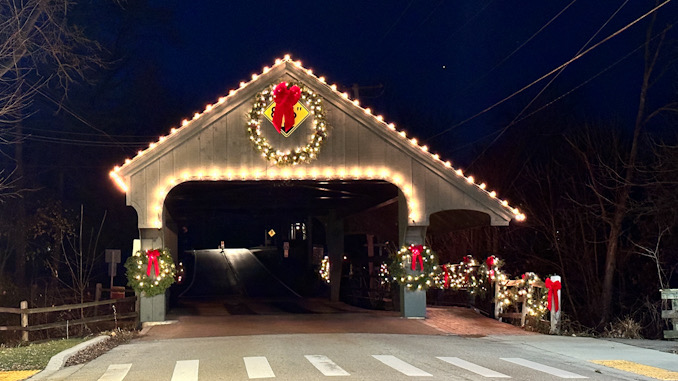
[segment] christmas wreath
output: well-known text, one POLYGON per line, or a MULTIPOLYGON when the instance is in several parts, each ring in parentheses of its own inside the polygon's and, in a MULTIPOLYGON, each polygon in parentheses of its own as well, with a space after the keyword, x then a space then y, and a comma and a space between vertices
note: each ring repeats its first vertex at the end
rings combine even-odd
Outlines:
MULTIPOLYGON (((254 100, 253 106, 247 115, 248 119, 247 128, 250 140, 263 157, 279 166, 292 165, 307 162, 316 157, 326 135, 327 124, 325 118, 321 97, 305 85, 301 84, 283 82, 277 85, 273 84, 257 94, 254 100), (308 144, 302 147, 298 147, 290 152, 282 152, 271 145, 261 132, 261 119, 267 107, 277 98, 280 88, 291 86, 289 90, 294 92, 295 98, 304 103, 313 115, 314 133, 310 136, 308 144), (295 96, 300 91, 299 98, 295 96)), ((274 126, 280 132, 281 117, 274 116, 274 126)))
POLYGON ((434 252, 427 247, 422 245, 410 245, 408 246, 403 246, 394 257, 388 267, 388 272, 394 281, 405 286, 410 290, 425 290, 434 285, 439 270, 437 257, 434 252))
POLYGON ((168 249, 155 249, 146 251, 140 250, 127 259, 124 265, 127 270, 128 285, 139 293, 149 297, 161 294, 175 282, 175 278, 176 268, 170 253, 168 249))

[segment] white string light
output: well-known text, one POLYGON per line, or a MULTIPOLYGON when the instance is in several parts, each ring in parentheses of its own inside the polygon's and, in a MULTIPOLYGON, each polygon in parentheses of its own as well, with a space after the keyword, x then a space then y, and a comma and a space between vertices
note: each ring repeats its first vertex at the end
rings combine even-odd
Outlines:
MULTIPOLYGON (((301 65, 301 61, 292 61, 291 56, 287 53, 283 59, 276 59, 274 67, 268 68, 267 66, 262 69, 262 75, 276 67, 290 62, 295 66, 302 69, 308 75, 316 79, 321 84, 343 99, 350 103, 355 107, 361 108, 364 113, 371 116, 376 123, 383 125, 386 129, 394 132, 403 139, 408 139, 406 132, 402 130, 398 131, 394 123, 386 123, 381 115, 374 115, 370 108, 362 108, 358 99, 351 99, 347 93, 340 93, 337 89, 336 84, 328 85, 324 77, 318 77, 309 69, 304 69, 301 65)), ((477 190, 484 193, 491 199, 495 200, 512 214, 516 220, 521 221, 525 220, 525 215, 516 208, 510 206, 506 200, 502 200, 498 198, 496 192, 487 190, 484 183, 477 184, 472 176, 465 177, 460 169, 455 169, 449 161, 442 162, 438 154, 429 152, 428 146, 420 146, 415 138, 410 138, 411 145, 419 148, 422 153, 427 155, 433 162, 437 162, 445 169, 451 170, 459 176, 464 177, 467 182, 477 190)), ((138 152, 137 157, 142 155, 147 151, 151 150, 170 140, 172 136, 179 135, 181 131, 195 121, 200 119, 202 115, 213 110, 215 105, 209 104, 202 113, 195 113, 191 122, 184 119, 179 128, 174 127, 170 130, 170 134, 160 138, 157 143, 153 143, 145 150, 138 152)), ((233 89, 228 92, 228 96, 219 98, 219 104, 223 103, 230 97, 253 82, 260 80, 262 76, 259 74, 253 74, 250 82, 240 82, 238 89, 233 89)), ((112 171, 110 176, 118 187, 124 192, 128 191, 129 187, 117 173, 119 169, 112 171)), ((126 160, 122 168, 134 162, 134 159, 126 160)), ((345 173, 333 172, 341 178, 345 177, 345 173)), ((228 176, 229 181, 233 176, 228 176)))

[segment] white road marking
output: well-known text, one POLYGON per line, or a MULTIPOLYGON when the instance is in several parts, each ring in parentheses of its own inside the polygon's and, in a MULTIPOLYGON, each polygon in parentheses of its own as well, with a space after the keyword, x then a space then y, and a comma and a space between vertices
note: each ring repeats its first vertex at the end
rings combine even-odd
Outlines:
POLYGON ((340 367, 326 356, 322 355, 305 355, 305 358, 320 371, 323 375, 328 376, 349 376, 350 374, 340 367))
POLYGON ((469 371, 485 377, 500 378, 512 378, 509 376, 484 367, 475 364, 456 357, 436 357, 439 359, 446 362, 469 371))
POLYGON ((577 379, 585 379, 589 377, 587 377, 563 370, 545 365, 520 358, 501 358, 502 360, 526 367, 549 374, 560 378, 577 379))
POLYGON ((423 377, 432 377, 432 375, 412 365, 401 360, 394 356, 388 355, 373 355, 373 357, 388 366, 408 376, 423 377))
POLYGON ((132 364, 112 364, 108 366, 106 371, 97 381, 122 381, 125 377, 131 368, 132 364))
POLYGON ((256 356, 254 357, 244 357, 243 360, 244 360, 249 379, 262 378, 274 378, 275 375, 267 360, 265 356, 256 356))
POLYGON ((199 360, 183 360, 181 361, 177 361, 174 370, 171 381, 197 381, 198 379, 199 360))

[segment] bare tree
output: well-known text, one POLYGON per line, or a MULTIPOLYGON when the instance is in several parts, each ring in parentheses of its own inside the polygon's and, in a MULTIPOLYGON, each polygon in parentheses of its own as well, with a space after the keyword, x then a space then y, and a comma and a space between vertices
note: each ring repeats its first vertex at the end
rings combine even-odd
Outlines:
MULTIPOLYGON (((0 176, 0 201, 23 192, 27 187, 24 180, 23 121, 31 115, 31 105, 36 96, 49 90, 60 89, 61 95, 57 101, 60 105, 68 93, 69 86, 77 81, 85 79, 88 71, 102 65, 100 44, 87 38, 83 32, 69 17, 74 4, 71 0, 6 0, 0 8, 0 153, 10 157, 11 153, 4 152, 2 145, 13 147, 14 166, 11 180, 0 176)), ((17 284, 25 284, 25 268, 27 244, 25 232, 27 228, 25 204, 20 196, 11 206, 15 219, 14 227, 18 234, 13 234, 15 255, 15 280, 17 284)))
POLYGON ((597 194, 601 203, 611 206, 608 216, 603 217, 609 222, 609 229, 606 240, 606 254, 601 305, 601 318, 599 324, 601 326, 608 322, 611 315, 614 286, 614 281, 620 249, 620 242, 623 232, 623 224, 627 215, 633 183, 637 172, 638 149, 640 142, 641 132, 650 120, 665 111, 678 112, 678 102, 669 103, 653 111, 648 111, 648 96, 653 84, 660 78, 663 72, 657 73, 660 53, 668 30, 670 26, 663 30, 658 36, 654 36, 655 30, 656 14, 655 12, 646 33, 646 40, 644 52, 644 67, 638 105, 631 142, 624 158, 624 168, 620 171, 613 174, 620 183, 612 198, 603 199, 601 194, 597 194))
POLYGON ((86 291, 89 286, 96 263, 99 239, 101 234, 106 217, 105 212, 97 230, 91 229, 87 238, 83 231, 85 226, 84 221, 83 208, 81 205, 79 227, 78 232, 73 236, 66 235, 62 243, 62 253, 59 261, 52 261, 48 262, 53 274, 59 274, 58 267, 64 267, 69 277, 60 277, 56 278, 65 286, 72 291, 77 300, 81 303, 84 302, 86 291))
MULTIPOLYGON (((45 91, 47 87, 51 89, 61 89, 61 102, 65 98, 72 83, 85 79, 88 70, 102 66, 100 45, 86 37, 82 30, 69 20, 69 13, 74 3, 69 0, 7 0, 0 8, 0 145, 16 145, 15 160, 18 166, 14 174, 21 180, 23 170, 22 165, 21 148, 23 132, 21 122, 31 114, 30 107, 35 96, 45 91)), ((3 190, 13 189, 1 186, 5 182, 0 176, 0 199, 8 195, 3 190)), ((20 190, 22 183, 15 183, 14 191, 20 190)))
POLYGON ((21 120, 27 115, 26 110, 35 95, 39 93, 45 85, 58 85, 66 96, 70 83, 84 79, 87 70, 100 66, 102 61, 99 55, 101 49, 99 44, 87 38, 81 29, 69 22, 68 15, 74 3, 69 0, 8 0, 7 4, 0 8, 0 46, 0 77, 2 85, 0 89, 0 124, 10 124, 21 120))

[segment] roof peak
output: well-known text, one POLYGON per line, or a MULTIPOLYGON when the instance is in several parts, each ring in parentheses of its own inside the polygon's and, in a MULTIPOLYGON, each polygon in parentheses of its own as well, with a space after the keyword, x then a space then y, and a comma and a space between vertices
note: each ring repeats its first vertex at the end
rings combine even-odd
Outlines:
POLYGON ((476 183, 474 176, 466 176, 461 169, 454 169, 450 161, 443 161, 438 154, 429 152, 428 146, 419 144, 417 138, 409 137, 404 130, 397 130, 395 123, 386 123, 382 115, 374 115, 369 107, 362 107, 358 99, 351 99, 347 92, 339 92, 337 84, 328 84, 324 76, 317 76, 312 69, 304 67, 301 60, 294 60, 291 54, 287 53, 281 58, 276 58, 272 67, 264 66, 260 73, 252 73, 250 81, 240 81, 238 88, 229 90, 227 95, 218 98, 217 103, 207 104, 203 112, 196 112, 191 120, 183 119, 179 127, 172 127, 168 135, 160 136, 157 142, 151 142, 145 150, 139 150, 134 158, 127 158, 122 166, 117 166, 110 172, 110 176, 122 191, 127 192, 127 186, 124 179, 117 173, 123 168, 130 164, 135 160, 143 156, 174 135, 187 128, 195 121, 208 114, 217 106, 226 102, 239 92, 257 82, 261 76, 282 65, 291 65, 326 86, 339 96, 368 115, 372 116, 376 121, 401 138, 407 141, 414 147, 418 148, 424 153, 428 155, 429 159, 441 165, 446 169, 453 171, 455 175, 464 178, 469 185, 474 185, 489 197, 496 200, 505 208, 511 211, 515 218, 520 221, 525 220, 525 215, 516 208, 511 207, 506 200, 497 199, 496 192, 487 190, 484 182, 476 183))

